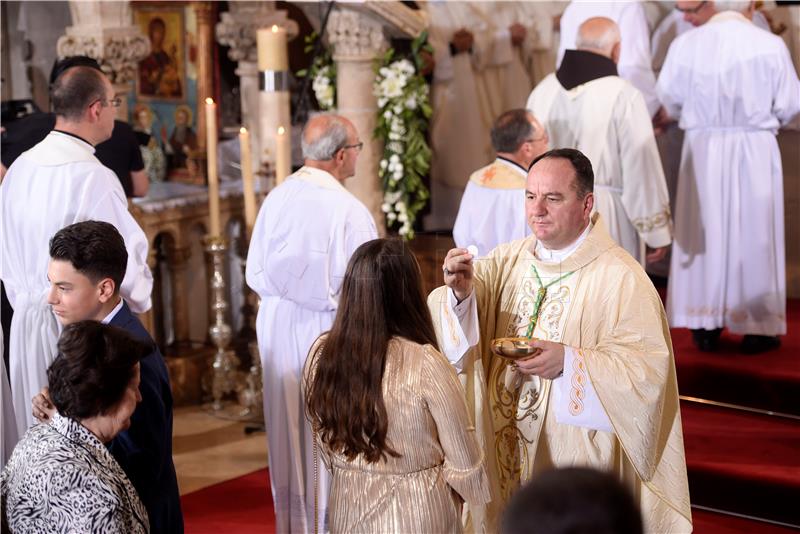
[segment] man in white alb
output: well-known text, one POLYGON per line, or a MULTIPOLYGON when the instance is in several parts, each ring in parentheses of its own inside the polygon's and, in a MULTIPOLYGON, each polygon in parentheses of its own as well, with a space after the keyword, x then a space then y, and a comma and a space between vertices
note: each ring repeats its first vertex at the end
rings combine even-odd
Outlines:
POLYGON ((152 276, 147 265, 148 243, 145 234, 129 212, 124 190, 114 172, 102 165, 94 155, 94 146, 110 137, 114 125, 115 109, 120 104, 110 82, 102 72, 91 67, 78 66, 65 70, 51 86, 51 106, 56 116, 55 128, 44 140, 18 157, 9 169, 0 188, 0 274, 13 309, 9 343, 10 355, 9 362, 14 409, 20 437, 35 421, 29 408, 31 400, 47 383, 46 370, 54 358, 59 327, 47 301, 49 252, 48 245, 50 237, 68 224, 91 219, 107 222, 115 226, 125 240, 128 257, 127 269, 119 291, 136 314, 147 311, 151 305, 152 276))
POLYGON ((591 160, 595 174, 595 208, 604 216, 610 235, 640 263, 657 261, 663 257, 671 240, 671 225, 668 194, 650 118, 641 92, 617 74, 616 64, 621 50, 620 34, 616 24, 608 18, 596 17, 587 20, 581 25, 577 40, 578 50, 567 50, 557 72, 548 76, 532 92, 527 106, 546 128, 552 146, 577 148, 591 160), (646 256, 646 246, 655 250, 646 256))
POLYGON ((667 311, 671 326, 692 328, 695 342, 701 350, 715 351, 722 327, 743 336, 741 351, 752 354, 775 348, 780 344, 778 336, 786 333, 786 290, 782 164, 775 133, 800 112, 800 84, 785 43, 780 38, 755 26, 751 21, 753 2, 715 2, 717 13, 705 24, 678 37, 671 45, 659 77, 658 93, 668 115, 678 120, 685 133, 676 202, 676 227, 668 290, 667 311))
POLYGON ((515 109, 504 113, 497 118, 491 132, 492 143, 497 153, 496 161, 472 173, 463 196, 453 231, 456 246, 464 248, 475 244, 481 256, 487 254, 499 244, 526 237, 530 232, 524 217, 524 189, 528 168, 534 159, 547 150, 548 142, 546 131, 531 113, 524 109, 515 109))
MULTIPOLYGON (((342 281, 350 256, 360 244, 378 237, 375 224, 367 208, 343 187, 344 180, 354 175, 358 155, 363 145, 353 124, 341 116, 323 114, 312 117, 304 127, 301 141, 305 165, 270 192, 259 211, 247 257, 246 282, 261 298, 257 321, 257 335, 263 370, 264 410, 269 452, 269 465, 277 532, 308 533, 314 529, 314 490, 312 433, 305 416, 300 383, 307 353, 316 337, 331 327, 336 312, 342 281)), ((320 460, 317 495, 320 527, 326 515, 329 476, 320 460)))

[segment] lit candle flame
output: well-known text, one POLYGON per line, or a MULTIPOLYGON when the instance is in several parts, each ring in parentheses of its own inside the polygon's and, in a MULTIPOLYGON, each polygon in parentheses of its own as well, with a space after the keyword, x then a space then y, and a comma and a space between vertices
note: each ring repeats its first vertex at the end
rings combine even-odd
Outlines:
POLYGON ((245 134, 247 133, 247 129, 245 127, 241 127, 240 129, 240 133, 245 134))
POLYGON ((273 25, 271 29, 273 31, 271 32, 277 33, 279 29, 280 28, 276 25, 273 25))
POLYGON ((278 135, 284 135, 285 133, 285 129, 283 126, 279 126, 277 131, 278 133, 278 135))
POLYGON ((211 98, 209 97, 205 99, 206 104, 214 104, 214 100, 211 98))

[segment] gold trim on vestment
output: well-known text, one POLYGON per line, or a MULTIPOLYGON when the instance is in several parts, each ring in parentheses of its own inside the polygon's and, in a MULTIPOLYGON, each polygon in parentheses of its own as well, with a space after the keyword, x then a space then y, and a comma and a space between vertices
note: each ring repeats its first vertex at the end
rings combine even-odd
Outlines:
POLYGON ((634 219, 632 222, 633 225, 639 233, 647 233, 655 229, 664 227, 669 225, 671 220, 671 215, 669 207, 665 207, 663 211, 651 216, 634 219))

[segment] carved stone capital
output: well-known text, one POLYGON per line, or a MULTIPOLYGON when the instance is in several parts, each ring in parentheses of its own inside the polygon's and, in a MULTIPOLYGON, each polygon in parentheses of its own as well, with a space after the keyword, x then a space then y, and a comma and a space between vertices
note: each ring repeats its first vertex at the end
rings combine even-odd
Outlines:
POLYGON ((232 60, 240 62, 257 62, 257 55, 256 34, 258 29, 276 25, 286 29, 288 37, 291 41, 299 32, 299 28, 296 22, 288 18, 288 13, 284 10, 275 10, 274 2, 230 1, 229 6, 229 11, 221 13, 221 20, 216 26, 216 39, 219 44, 229 47, 228 56, 232 60))
POLYGON ((383 25, 370 15, 347 9, 338 9, 331 13, 328 25, 329 41, 334 48, 334 57, 335 61, 348 60, 362 61, 374 59, 386 50, 388 42, 384 34, 383 25))
POLYGON ((60 37, 57 43, 57 53, 60 58, 76 55, 85 55, 96 59, 113 84, 126 84, 135 79, 138 62, 150 53, 150 41, 132 21, 132 13, 129 1, 111 2, 88 2, 71 0, 70 7, 73 25, 67 28, 64 36, 60 37))
POLYGON ((60 58, 77 55, 84 55, 96 59, 113 84, 122 84, 127 83, 135 79, 138 62, 150 53, 150 42, 148 38, 140 33, 138 28, 134 27, 96 30, 71 27, 67 29, 67 35, 60 37, 57 43, 57 53, 60 58))

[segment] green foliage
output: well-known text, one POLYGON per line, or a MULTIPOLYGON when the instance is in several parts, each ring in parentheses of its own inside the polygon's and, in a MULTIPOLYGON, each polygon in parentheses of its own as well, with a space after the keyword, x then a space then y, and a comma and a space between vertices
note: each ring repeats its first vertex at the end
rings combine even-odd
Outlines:
POLYGON ((387 226, 406 239, 414 239, 413 225, 419 212, 427 204, 429 193, 422 180, 429 170, 432 153, 426 138, 432 111, 429 100, 429 87, 421 71, 424 65, 423 52, 430 52, 430 47, 427 43, 427 34, 423 33, 412 42, 410 57, 395 59, 395 50, 389 49, 377 62, 374 90, 379 106, 377 125, 373 135, 384 142, 384 150, 380 165, 379 174, 384 188, 384 201, 382 209, 386 216, 387 226))

